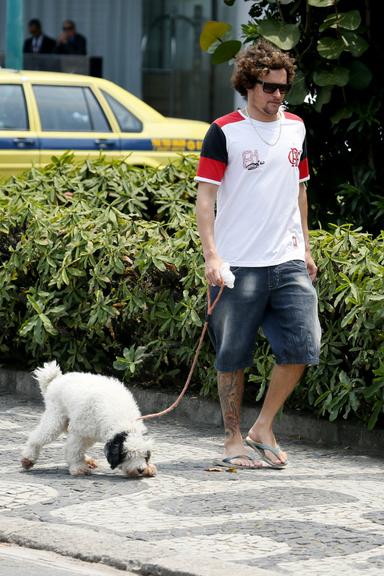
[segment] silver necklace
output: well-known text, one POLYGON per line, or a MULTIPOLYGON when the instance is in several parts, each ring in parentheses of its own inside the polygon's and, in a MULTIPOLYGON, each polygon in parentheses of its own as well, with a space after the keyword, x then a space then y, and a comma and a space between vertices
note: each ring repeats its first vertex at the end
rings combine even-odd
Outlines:
POLYGON ((281 134, 281 116, 279 111, 279 131, 277 137, 275 141, 271 143, 264 139, 263 137, 257 129, 255 125, 253 120, 249 114, 248 109, 246 106, 244 109, 244 113, 247 118, 248 118, 251 125, 260 139, 267 145, 272 147, 276 145, 278 142, 280 138, 281 134))

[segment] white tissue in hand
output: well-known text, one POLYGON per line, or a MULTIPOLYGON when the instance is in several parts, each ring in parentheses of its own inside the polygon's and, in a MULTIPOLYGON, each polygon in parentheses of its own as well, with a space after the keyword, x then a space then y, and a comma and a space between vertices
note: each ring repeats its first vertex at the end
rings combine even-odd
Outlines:
POLYGON ((233 273, 231 272, 229 263, 225 262, 221 265, 220 269, 220 273, 225 285, 229 288, 233 288, 234 287, 235 277, 233 273))

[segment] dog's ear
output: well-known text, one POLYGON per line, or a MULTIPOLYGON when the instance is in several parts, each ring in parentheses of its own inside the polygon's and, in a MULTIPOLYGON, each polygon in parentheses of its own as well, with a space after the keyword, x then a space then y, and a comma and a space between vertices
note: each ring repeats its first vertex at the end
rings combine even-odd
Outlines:
POLYGON ((127 432, 122 432, 117 434, 109 441, 105 444, 104 449, 104 453, 112 469, 115 469, 124 459, 127 453, 127 451, 123 449, 123 444, 127 437, 127 432))

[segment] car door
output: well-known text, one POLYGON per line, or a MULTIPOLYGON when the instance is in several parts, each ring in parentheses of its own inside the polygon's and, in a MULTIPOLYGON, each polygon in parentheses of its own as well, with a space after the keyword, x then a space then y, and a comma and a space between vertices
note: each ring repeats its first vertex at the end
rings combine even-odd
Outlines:
POLYGON ((13 175, 39 162, 39 145, 36 133, 32 129, 30 109, 28 105, 23 84, 19 82, 15 83, 0 83, 0 177, 13 175))
POLYGON ((113 130, 91 87, 84 85, 42 84, 33 82, 32 87, 39 116, 40 128, 37 132, 40 144, 40 159, 42 164, 48 163, 53 155, 58 155, 67 150, 73 151, 76 157, 81 159, 98 157, 101 152, 107 156, 114 157, 119 155, 120 147, 120 141, 119 134, 113 130))
POLYGON ((127 105, 122 103, 119 99, 102 88, 100 92, 110 110, 111 110, 120 131, 120 138, 121 154, 127 163, 139 165, 151 165, 156 166, 158 163, 154 149, 152 140, 145 129, 143 122, 127 105))

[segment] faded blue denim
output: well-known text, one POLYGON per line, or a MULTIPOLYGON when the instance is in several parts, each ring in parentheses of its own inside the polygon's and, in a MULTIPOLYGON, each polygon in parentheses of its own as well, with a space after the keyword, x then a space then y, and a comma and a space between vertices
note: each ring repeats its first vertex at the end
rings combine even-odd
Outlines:
MULTIPOLYGON (((236 279, 234 289, 225 288, 223 293, 209 320, 209 333, 216 352, 215 368, 219 371, 232 371, 252 366, 255 352, 257 331, 261 327, 270 344, 278 364, 318 364, 320 349, 321 331, 318 315, 318 303, 316 291, 312 284, 304 260, 292 260, 281 264, 267 267, 231 267, 236 279)), ((211 287, 211 297, 213 301, 218 291, 218 287, 211 287)))

